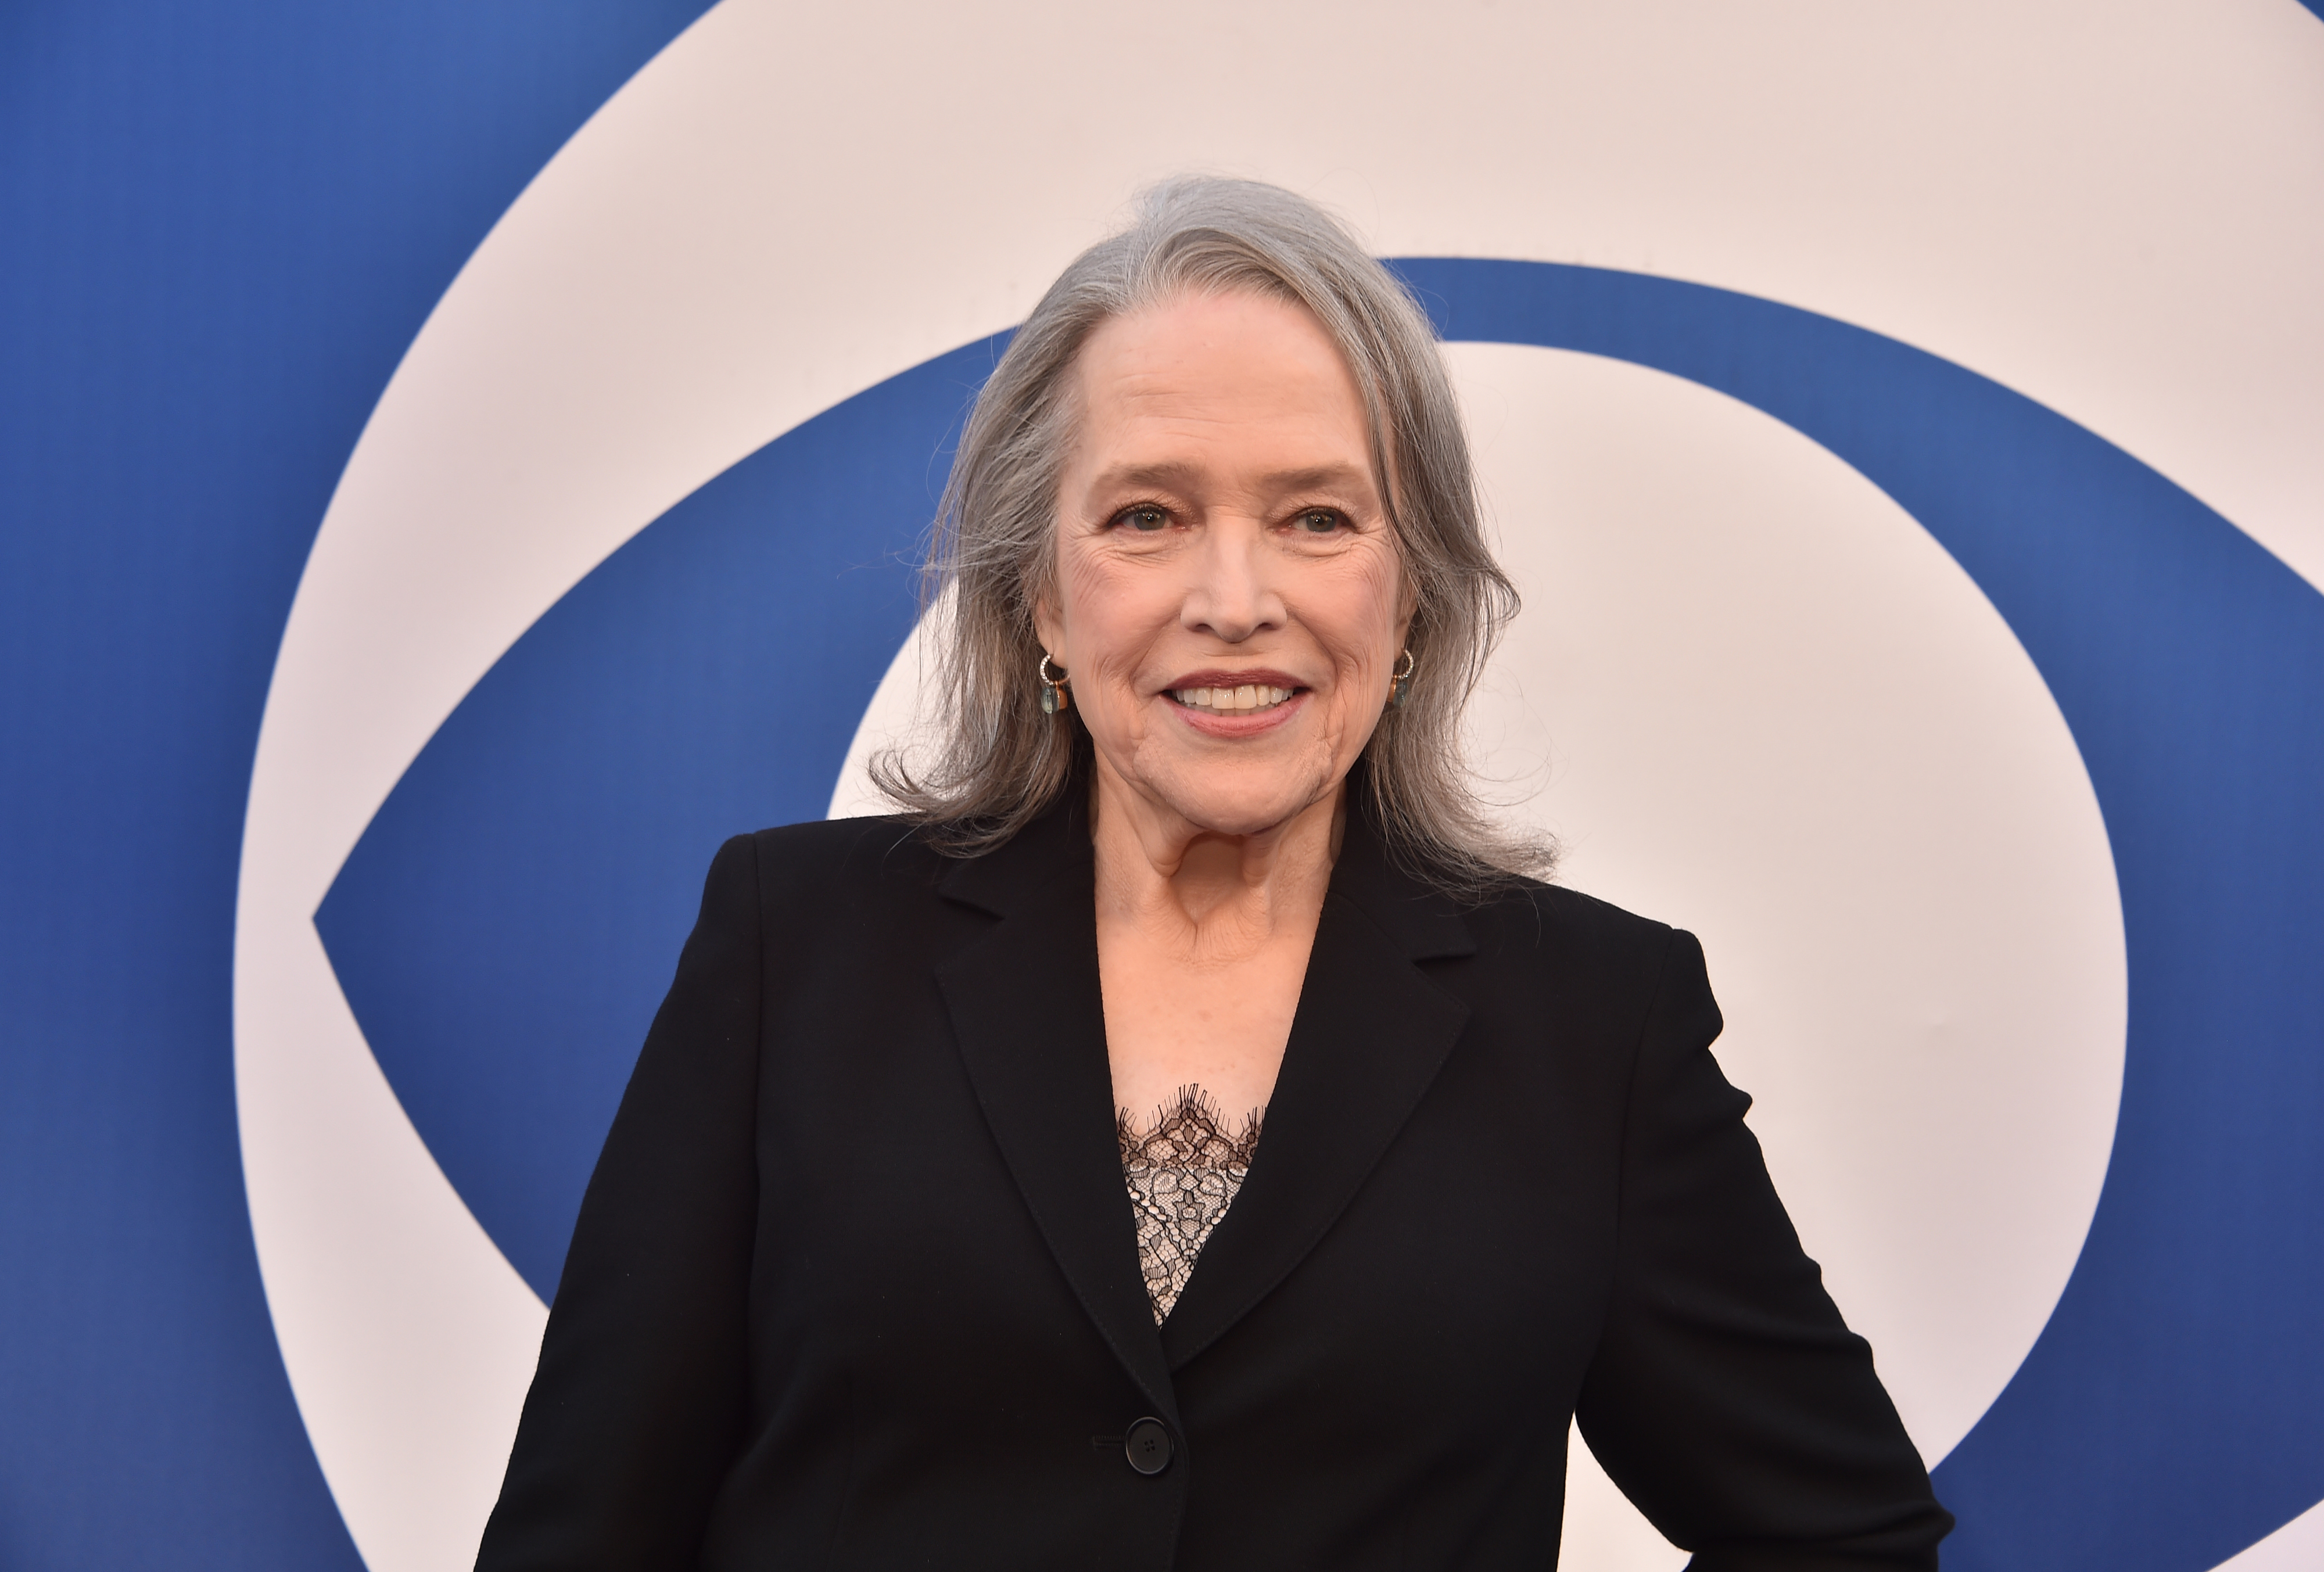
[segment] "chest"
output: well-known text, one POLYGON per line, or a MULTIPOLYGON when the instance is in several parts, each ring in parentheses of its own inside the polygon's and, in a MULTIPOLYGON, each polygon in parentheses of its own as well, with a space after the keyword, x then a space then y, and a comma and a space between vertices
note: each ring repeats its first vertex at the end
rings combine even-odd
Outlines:
POLYGON ((1174 1100, 1182 1088, 1198 1084, 1229 1114, 1238 1117, 1264 1108, 1271 1096, 1297 1010, 1313 942, 1312 933, 1273 939, 1242 954, 1216 957, 1186 954, 1144 940, 1133 931, 1099 924, 1098 956, 1107 1052, 1116 1105, 1142 1117, 1174 1100))

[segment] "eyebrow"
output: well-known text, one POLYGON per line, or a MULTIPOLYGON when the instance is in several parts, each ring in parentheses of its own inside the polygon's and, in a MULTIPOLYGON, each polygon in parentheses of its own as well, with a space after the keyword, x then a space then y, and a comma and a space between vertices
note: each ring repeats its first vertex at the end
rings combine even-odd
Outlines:
MULTIPOLYGON (((1167 462, 1147 464, 1128 464, 1106 470, 1094 478, 1093 489, 1100 490, 1148 486, 1172 491, 1186 491, 1202 473, 1201 466, 1181 463, 1167 462)), ((1326 464, 1275 472, 1261 477, 1261 485, 1273 492, 1293 492, 1356 484, 1369 491, 1377 489, 1368 470, 1344 464, 1326 464)))

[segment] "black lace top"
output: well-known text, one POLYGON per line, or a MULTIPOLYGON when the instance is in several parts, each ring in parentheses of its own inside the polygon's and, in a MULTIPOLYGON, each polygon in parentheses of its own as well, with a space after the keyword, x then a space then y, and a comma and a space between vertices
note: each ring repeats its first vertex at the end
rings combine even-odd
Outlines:
POLYGON ((1187 1086, 1168 1104, 1157 1109, 1150 1124, 1141 1130, 1128 1108, 1118 1110, 1117 1126, 1126 1183, 1135 1215, 1139 1257, 1157 1325, 1166 1319, 1186 1284, 1200 1250, 1240 1190, 1259 1140, 1263 1109, 1250 1111, 1239 1132, 1231 1130, 1220 1107, 1197 1086, 1187 1086))

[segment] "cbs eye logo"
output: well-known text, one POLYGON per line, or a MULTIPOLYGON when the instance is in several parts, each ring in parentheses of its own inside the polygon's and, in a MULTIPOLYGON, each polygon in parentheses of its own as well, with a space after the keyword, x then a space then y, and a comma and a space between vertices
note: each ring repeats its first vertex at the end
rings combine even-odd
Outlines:
MULTIPOLYGON (((2324 1460, 2310 1432, 2324 1371, 2255 1163, 2288 1194, 2324 1172, 2282 1136, 2287 1069, 2312 1059, 2324 987, 2301 950, 2323 932, 2324 597, 2220 517, 2130 455, 2011 389, 1888 337, 1771 300, 1649 275, 1521 260, 1422 255, 1396 261, 1446 338, 1528 609, 1482 698, 1485 749, 1570 841, 1576 885, 1703 929, 1762 1141, 1844 1308, 1869 1334, 1961 1528, 1946 1550, 1966 1566, 2067 1565, 2096 1532, 2110 1566, 2202 1572, 2324 1494, 2324 1460), (1641 502, 1619 529, 1555 531, 1563 477, 1598 463, 1629 483, 1715 473, 1766 488, 1765 536, 1641 502), (1775 868, 1856 906, 1873 1007, 1937 1021, 1880 1060, 1863 998, 1781 974, 1804 947, 1754 937, 1810 931, 1775 868), (1756 708, 1711 757, 1654 755, 1638 716, 1729 702, 1756 708), (1641 629, 1674 641, 1675 676, 1650 695, 1591 665, 1641 629), (1756 820, 1712 836, 1687 815, 1748 799, 1812 820, 1789 842, 1756 820), (1986 736, 1997 705, 2055 732, 2031 761, 1986 736), (1831 529, 1782 534, 1794 510, 1830 505, 1831 529), (1752 1027, 1806 1009, 1823 1037, 1752 1027), (2220 1393, 2254 1396, 2219 1439, 2220 1393), (1950 1039, 1940 1016, 1986 1011, 1950 1039), (1881 1234, 1920 1237, 1917 1264, 1881 1234)), ((586 549, 530 536, 508 553, 568 554, 534 579, 452 538, 413 553, 409 580, 333 555, 335 539, 427 528, 420 439, 366 433, 300 592, 254 773, 237 940, 237 1077, 254 1225, 284 1358, 335 1496, 372 1566, 463 1565, 493 1496, 579 1195, 720 839, 856 803, 863 750, 911 706, 917 550, 966 407, 1006 334, 959 345, 809 414, 696 486, 691 478, 586 549), (428 627, 447 664, 339 661, 369 619, 428 627), (426 578, 499 586, 415 611, 426 578)), ((499 329, 461 290, 517 290, 559 254, 495 235, 412 354, 448 363, 499 329)), ((558 161, 605 156, 586 133, 558 161)))

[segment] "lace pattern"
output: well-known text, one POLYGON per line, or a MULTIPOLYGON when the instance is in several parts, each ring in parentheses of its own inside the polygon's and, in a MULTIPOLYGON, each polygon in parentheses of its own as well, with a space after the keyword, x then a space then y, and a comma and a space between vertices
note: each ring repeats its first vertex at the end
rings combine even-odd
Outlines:
POLYGON ((1260 1135, 1261 1110, 1252 1110, 1239 1133, 1231 1130, 1218 1104, 1197 1086, 1181 1087, 1174 1101, 1157 1109, 1152 1123, 1140 1131, 1130 1108, 1118 1109, 1117 1127, 1126 1184, 1133 1209, 1141 1267, 1157 1326, 1167 1319, 1189 1279, 1198 1254, 1235 1197, 1246 1176, 1260 1135))

